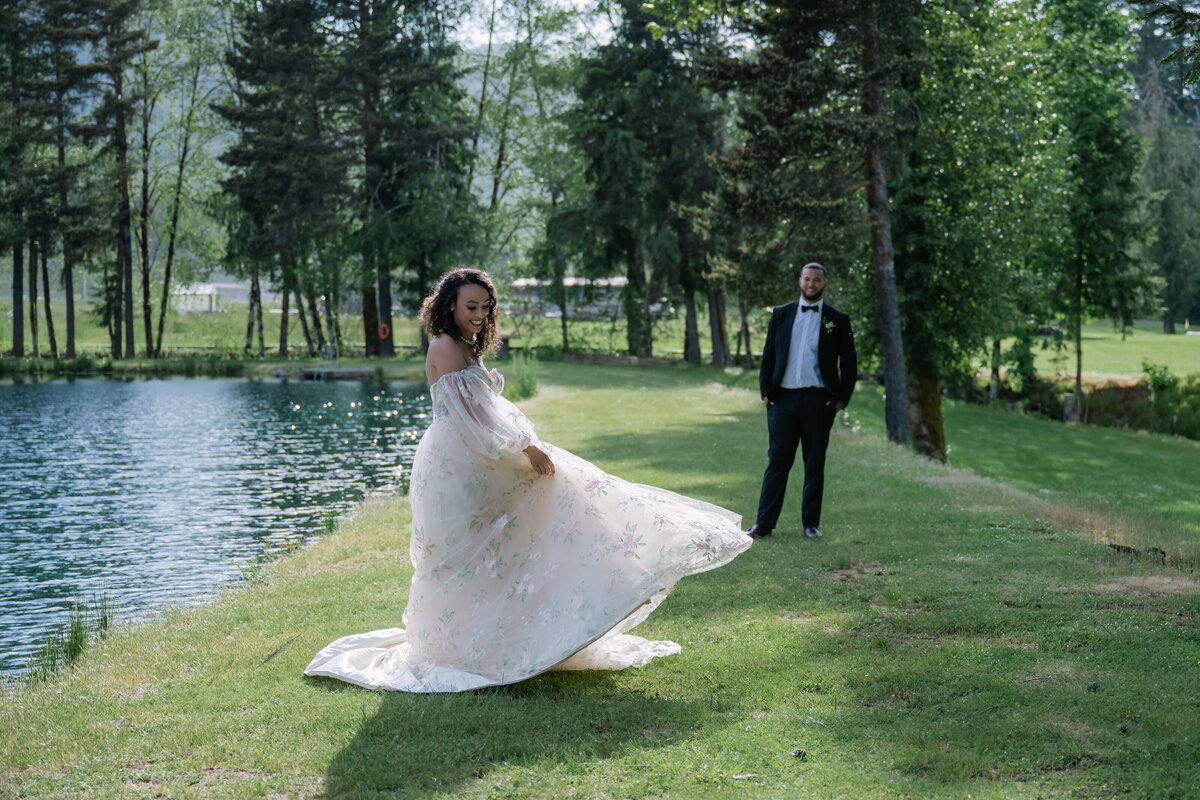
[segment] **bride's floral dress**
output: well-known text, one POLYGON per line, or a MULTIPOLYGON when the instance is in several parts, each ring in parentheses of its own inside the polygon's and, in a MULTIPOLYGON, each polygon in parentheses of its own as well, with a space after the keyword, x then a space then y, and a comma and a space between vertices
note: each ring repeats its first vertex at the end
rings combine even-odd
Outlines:
POLYGON ((417 448, 411 475, 412 530, 410 552, 414 570, 403 626, 343 637, 318 652, 304 674, 327 676, 369 688, 419 692, 454 692, 519 681, 550 669, 618 669, 645 664, 655 657, 680 652, 679 645, 626 634, 662 602, 679 578, 723 565, 750 546, 752 540, 740 530, 740 516, 716 506, 653 487, 626 482, 561 449, 539 441, 529 420, 501 395, 503 377, 478 365, 442 376, 431 388, 434 418, 417 448), (545 451, 557 467, 554 476, 536 476, 522 450, 533 444, 545 451))

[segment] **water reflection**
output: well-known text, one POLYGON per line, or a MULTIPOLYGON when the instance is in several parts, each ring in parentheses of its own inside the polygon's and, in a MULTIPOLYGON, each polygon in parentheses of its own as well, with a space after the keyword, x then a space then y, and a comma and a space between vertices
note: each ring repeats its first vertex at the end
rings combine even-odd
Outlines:
POLYGON ((369 492, 406 491, 407 468, 429 413, 428 393, 418 384, 286 383, 220 380, 68 381, 0 384, 0 674, 19 671, 46 635, 64 621, 74 600, 104 593, 116 601, 124 618, 192 599, 241 576, 242 567, 320 531, 326 519, 343 513, 369 492))

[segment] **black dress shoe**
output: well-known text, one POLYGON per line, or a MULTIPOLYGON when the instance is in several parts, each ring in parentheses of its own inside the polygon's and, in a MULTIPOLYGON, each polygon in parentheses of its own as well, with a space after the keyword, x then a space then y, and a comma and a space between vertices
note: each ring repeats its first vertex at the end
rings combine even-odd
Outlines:
POLYGON ((750 529, 746 531, 747 535, 754 539, 770 536, 772 533, 773 529, 768 527, 762 526, 756 523, 750 529))

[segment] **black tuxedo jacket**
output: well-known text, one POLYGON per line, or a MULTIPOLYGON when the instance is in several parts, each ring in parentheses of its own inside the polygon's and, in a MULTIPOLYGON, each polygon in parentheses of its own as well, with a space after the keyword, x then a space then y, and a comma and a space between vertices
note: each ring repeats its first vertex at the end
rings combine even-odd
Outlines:
MULTIPOLYGON (((857 358, 849 316, 823 302, 818 343, 818 369, 830 398, 848 404, 857 380, 857 358)), ((789 358, 792 331, 799 304, 795 302, 773 308, 760 363, 760 388, 762 397, 773 398, 780 387, 789 358)))

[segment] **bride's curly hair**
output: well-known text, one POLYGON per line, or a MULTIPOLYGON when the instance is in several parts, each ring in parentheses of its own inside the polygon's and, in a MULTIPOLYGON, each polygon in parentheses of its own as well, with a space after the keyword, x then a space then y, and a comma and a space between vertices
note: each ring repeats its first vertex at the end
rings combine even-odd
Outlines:
POLYGON ((492 355, 499 349, 500 341, 497 331, 497 293, 489 275, 481 270, 461 266, 444 274, 432 294, 423 300, 419 314, 420 323, 431 339, 444 332, 457 338, 465 338, 455 322, 452 307, 457 297, 459 289, 468 284, 477 284, 488 292, 489 305, 482 329, 476 336, 473 347, 476 356, 492 355))

